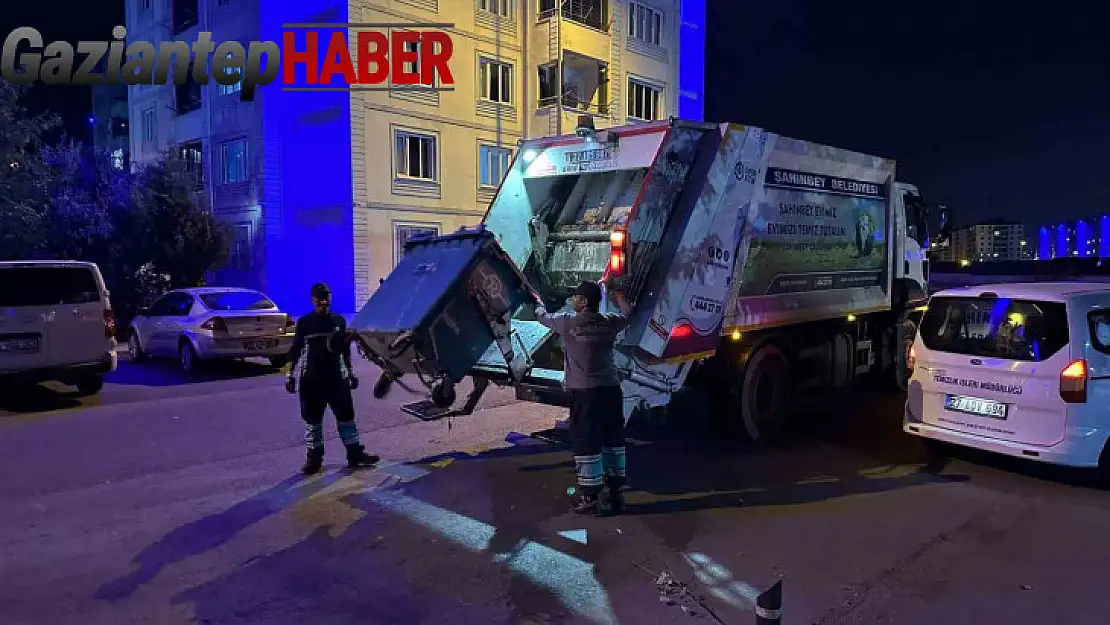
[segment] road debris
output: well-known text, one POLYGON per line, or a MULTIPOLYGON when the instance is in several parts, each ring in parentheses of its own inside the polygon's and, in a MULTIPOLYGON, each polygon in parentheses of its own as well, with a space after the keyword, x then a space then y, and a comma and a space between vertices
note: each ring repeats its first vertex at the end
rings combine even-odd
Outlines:
POLYGON ((708 606, 705 598, 697 594, 691 589, 690 585, 680 581, 669 571, 665 570, 657 574, 637 563, 637 567, 653 576, 655 580, 655 586, 659 593, 659 601, 661 605, 678 606, 684 614, 695 617, 704 614, 708 615, 721 625, 728 625, 708 606))

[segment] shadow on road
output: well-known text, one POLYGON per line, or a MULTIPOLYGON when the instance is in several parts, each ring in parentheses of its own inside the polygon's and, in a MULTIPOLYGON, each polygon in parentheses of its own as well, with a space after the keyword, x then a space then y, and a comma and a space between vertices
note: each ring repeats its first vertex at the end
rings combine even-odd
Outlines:
POLYGON ((86 405, 82 402, 95 401, 95 398, 84 398, 71 387, 60 385, 48 385, 30 383, 11 387, 7 386, 0 388, 0 411, 15 414, 35 414, 74 408, 86 405))
POLYGON ((343 473, 333 473, 317 479, 307 480, 299 476, 290 478, 221 512, 177 528, 138 554, 132 562, 139 567, 131 573, 102 585, 95 594, 98 599, 114 602, 127 598, 169 566, 175 563, 218 547, 256 523, 289 507, 321 490, 342 477, 343 473))
POLYGON ((200 384, 216 381, 264 376, 274 374, 277 369, 260 361, 242 360, 217 361, 206 363, 203 369, 194 373, 185 373, 174 362, 166 360, 154 360, 138 363, 121 360, 118 369, 106 376, 106 382, 112 384, 158 387, 177 386, 189 384, 200 384))

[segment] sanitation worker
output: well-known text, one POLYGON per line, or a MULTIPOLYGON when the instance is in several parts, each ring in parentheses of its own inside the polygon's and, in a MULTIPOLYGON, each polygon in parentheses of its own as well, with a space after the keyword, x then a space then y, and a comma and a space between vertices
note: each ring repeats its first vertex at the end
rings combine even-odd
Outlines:
POLYGON ((599 283, 587 281, 580 284, 574 292, 571 312, 551 314, 547 311, 541 296, 533 292, 537 321, 560 335, 564 344, 565 385, 570 395, 570 432, 580 495, 572 504, 574 511, 583 514, 608 512, 618 514, 624 510, 624 500, 621 492, 626 474, 623 397, 614 357, 614 347, 618 333, 626 326, 629 306, 621 293, 614 292, 614 300, 621 312, 617 314, 603 314, 600 310, 604 289, 599 283), (600 495, 608 489, 607 501, 603 502, 600 495))
POLYGON ((329 338, 338 332, 342 337, 348 333, 344 317, 330 312, 331 292, 325 283, 316 283, 311 290, 311 300, 315 311, 297 320, 294 340, 288 356, 290 366, 285 389, 292 394, 299 392, 301 415, 306 427, 305 440, 307 448, 307 458, 302 471, 307 476, 321 471, 324 456, 323 421, 325 411, 329 406, 337 422, 337 429, 346 450, 348 466, 352 468, 375 465, 380 457, 367 453, 360 441, 356 423, 351 390, 358 387, 359 379, 352 373, 350 343, 345 340, 339 353, 328 349, 329 338))

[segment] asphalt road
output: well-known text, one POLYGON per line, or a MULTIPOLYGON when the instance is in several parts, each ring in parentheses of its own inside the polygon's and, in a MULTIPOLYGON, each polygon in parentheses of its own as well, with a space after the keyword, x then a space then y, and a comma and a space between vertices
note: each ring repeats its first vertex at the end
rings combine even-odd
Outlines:
POLYGON ((0 401, 0 603, 4 624, 237 623, 487 624, 510 623, 752 623, 751 602, 756 592, 784 580, 784 623, 947 625, 1105 624, 1110 606, 1101 575, 1110 559, 1110 494, 1087 484, 1085 475, 972 454, 937 459, 898 431, 899 397, 891 395, 835 397, 808 413, 791 444, 765 451, 701 434, 696 413, 671 414, 671 424, 637 428, 630 448, 631 513, 616 519, 576 518, 565 511, 565 492, 574 477, 567 453, 520 434, 549 427, 559 410, 514 403, 504 391, 491 392, 478 414, 451 422, 422 423, 398 410, 403 394, 378 403, 369 396, 373 372, 367 368, 357 402, 366 444, 387 458, 378 469, 352 472, 340 467, 341 449, 332 432, 327 473, 305 480, 295 475, 303 454, 295 399, 282 391, 280 378, 261 365, 238 364, 193 381, 164 366, 123 364, 99 397, 80 400, 51 389, 26 389, 19 400, 0 401), (657 577, 665 571, 705 599, 689 604, 696 617, 661 600, 657 577))

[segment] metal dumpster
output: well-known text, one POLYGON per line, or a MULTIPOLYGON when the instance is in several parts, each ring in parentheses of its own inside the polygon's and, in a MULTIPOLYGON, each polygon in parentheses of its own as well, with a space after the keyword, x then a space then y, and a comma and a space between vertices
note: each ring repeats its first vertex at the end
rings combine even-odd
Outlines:
POLYGON ((416 238, 406 243, 403 258, 353 320, 351 326, 364 350, 371 352, 372 360, 383 366, 384 374, 374 394, 384 396, 391 381, 407 373, 415 374, 431 392, 436 405, 450 405, 455 399, 453 385, 463 379, 493 343, 500 343, 507 362, 515 360, 511 343, 510 317, 525 302, 530 300, 530 289, 519 270, 498 244, 493 233, 480 226, 442 236, 416 238))

